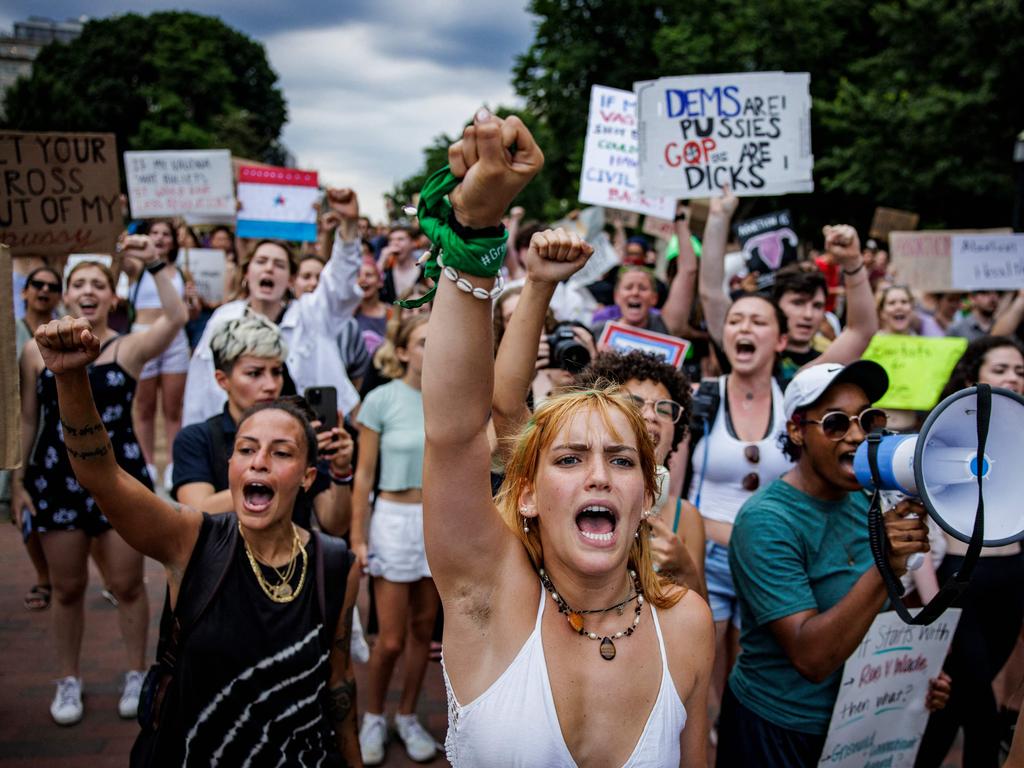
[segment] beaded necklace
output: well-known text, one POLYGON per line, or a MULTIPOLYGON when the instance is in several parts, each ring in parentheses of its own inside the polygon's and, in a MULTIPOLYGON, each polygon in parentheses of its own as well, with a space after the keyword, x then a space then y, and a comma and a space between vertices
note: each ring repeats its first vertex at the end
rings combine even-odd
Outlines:
POLYGON ((580 635, 592 640, 600 640, 599 653, 604 660, 611 661, 616 657, 615 639, 631 636, 638 625, 644 601, 641 583, 635 571, 629 569, 628 574, 633 579, 636 602, 634 618, 630 626, 609 636, 601 636, 594 632, 585 630, 583 613, 599 613, 619 609, 620 613, 622 607, 630 601, 631 597, 616 605, 606 609, 582 611, 572 609, 556 590, 545 570, 541 567, 539 574, 542 584, 558 607, 560 613, 565 615, 571 628, 580 635))

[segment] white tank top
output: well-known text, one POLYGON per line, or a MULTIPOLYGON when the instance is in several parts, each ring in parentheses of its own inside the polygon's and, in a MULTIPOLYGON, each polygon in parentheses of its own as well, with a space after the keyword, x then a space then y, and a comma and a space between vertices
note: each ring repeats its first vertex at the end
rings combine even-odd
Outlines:
MULTIPOLYGON (((560 730, 542 645, 541 624, 545 602, 542 587, 535 628, 511 664, 488 689, 469 704, 459 705, 442 662, 447 695, 449 726, 445 744, 447 758, 454 768, 540 768, 577 768, 560 730)), ((669 671, 665 646, 655 607, 649 603, 663 663, 659 693, 639 740, 623 768, 655 768, 680 765, 680 735, 686 723, 687 715, 669 671)))
MULTIPOLYGON (((136 310, 147 309, 158 309, 162 307, 154 277, 147 271, 143 271, 137 285, 137 292, 133 290, 134 296, 134 306, 136 310)), ((163 269, 172 270, 172 281, 180 296, 184 297, 185 286, 180 272, 173 265, 169 265, 163 269)))
POLYGON ((743 488, 743 478, 753 472, 759 476, 759 490, 792 468, 792 464, 782 451, 778 440, 785 428, 786 421, 783 405, 783 394, 774 377, 771 382, 772 392, 772 421, 766 437, 756 442, 745 442, 730 434, 727 424, 726 376, 721 376, 719 382, 720 406, 709 433, 701 437, 693 451, 693 476, 688 500, 695 504, 698 490, 701 495, 699 507, 700 514, 706 519, 733 524, 740 508, 753 493, 743 488), (760 460, 755 464, 747 459, 744 452, 748 445, 757 445, 760 460), (705 455, 710 444, 710 453, 705 464, 705 455))

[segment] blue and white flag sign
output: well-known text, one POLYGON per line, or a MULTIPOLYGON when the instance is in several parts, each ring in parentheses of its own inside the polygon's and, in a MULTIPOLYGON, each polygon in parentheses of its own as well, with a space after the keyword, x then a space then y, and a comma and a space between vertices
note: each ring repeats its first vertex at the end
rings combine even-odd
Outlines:
POLYGON ((241 205, 237 219, 237 236, 248 238, 271 238, 293 241, 312 242, 316 240, 316 204, 320 197, 317 172, 278 167, 243 166, 239 168, 238 185, 238 200, 241 205))

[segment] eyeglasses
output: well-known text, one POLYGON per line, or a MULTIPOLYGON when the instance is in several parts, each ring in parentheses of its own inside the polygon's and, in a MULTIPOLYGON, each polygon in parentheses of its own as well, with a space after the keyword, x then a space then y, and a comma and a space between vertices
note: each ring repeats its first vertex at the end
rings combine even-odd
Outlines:
POLYGON ((656 416, 661 419, 674 423, 678 422, 682 415, 683 409, 681 405, 674 401, 666 399, 655 400, 647 399, 634 395, 629 395, 629 398, 638 410, 642 412, 646 405, 650 405, 653 409, 656 416))
MULTIPOLYGON (((758 472, 750 472, 742 478, 741 484, 744 490, 752 492, 758 489, 760 484, 760 478, 758 472)), ((744 447, 744 457, 752 464, 758 464, 760 459, 759 445, 751 444, 744 447)))
POLYGON ((52 292, 58 294, 62 293, 62 288, 60 283, 52 283, 48 281, 35 279, 31 279, 26 282, 35 290, 40 291, 47 289, 52 292))
POLYGON ((855 417, 839 411, 826 413, 821 420, 804 419, 806 422, 820 425, 825 436, 829 439, 835 441, 840 441, 847 435, 853 421, 856 421, 865 434, 885 428, 887 424, 887 414, 883 410, 876 408, 868 408, 855 417))

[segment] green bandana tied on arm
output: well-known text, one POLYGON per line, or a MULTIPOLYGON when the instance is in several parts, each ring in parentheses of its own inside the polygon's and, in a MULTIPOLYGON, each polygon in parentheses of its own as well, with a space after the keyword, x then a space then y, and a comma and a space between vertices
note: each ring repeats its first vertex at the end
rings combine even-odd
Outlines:
POLYGON ((450 267, 461 272, 480 277, 494 277, 499 275, 507 251, 507 232, 502 229, 500 235, 466 239, 453 228, 453 210, 447 196, 462 180, 452 175, 449 165, 445 165, 427 179, 421 192, 417 214, 421 228, 432 244, 423 268, 424 275, 434 281, 435 285, 425 296, 414 300, 396 301, 399 306, 409 309, 418 307, 432 300, 436 292, 436 286, 444 267, 450 267))

